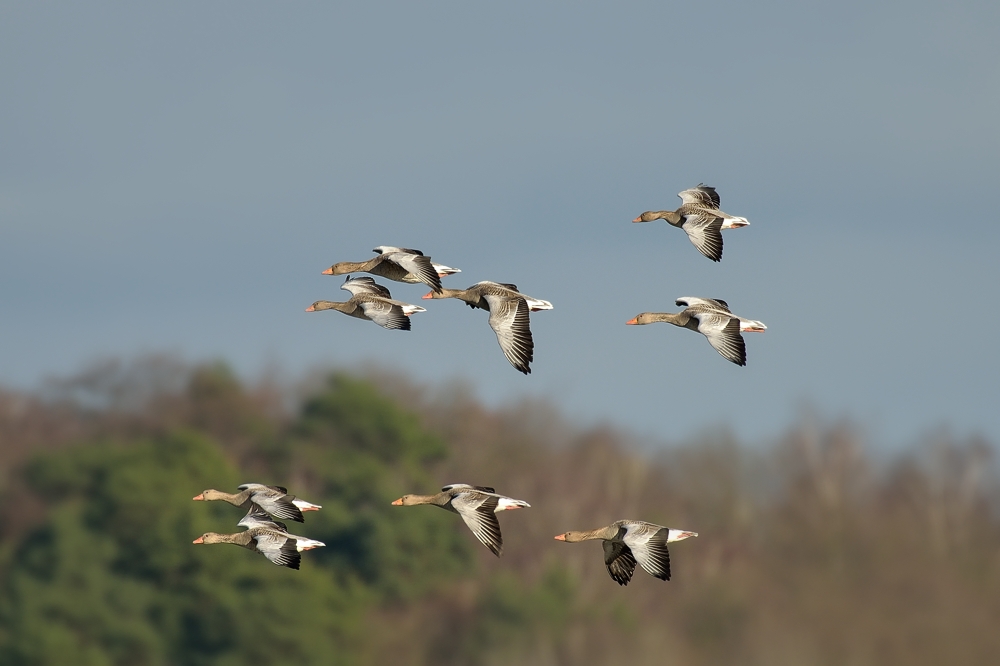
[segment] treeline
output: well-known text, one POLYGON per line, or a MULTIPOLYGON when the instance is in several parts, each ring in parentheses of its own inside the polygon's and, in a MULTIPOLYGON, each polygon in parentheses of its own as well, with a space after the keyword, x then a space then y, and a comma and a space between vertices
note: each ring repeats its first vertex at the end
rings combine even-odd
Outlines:
POLYGON ((911 454, 885 459, 869 455, 858 432, 848 425, 814 429, 804 424, 767 448, 746 448, 722 434, 652 452, 614 428, 578 429, 545 404, 488 410, 459 385, 432 390, 379 372, 314 377, 298 397, 273 384, 242 385, 223 365, 188 366, 152 357, 135 363, 108 363, 33 395, 0 390, 0 663, 14 665, 436 664, 887 664, 993 663, 1000 659, 1000 481, 991 446, 981 441, 952 442, 942 435, 911 454), (205 531, 233 532, 242 512, 228 504, 191 502, 205 488, 231 490, 245 480, 280 484, 325 507, 294 530, 328 545, 305 554, 301 571, 290 571, 232 546, 192 546, 191 540, 205 531), (569 529, 590 529, 626 516, 699 532, 701 536, 672 546, 673 581, 662 583, 639 571, 628 588, 619 587, 604 570, 600 545, 558 543, 552 537, 569 529), (430 493, 447 481, 483 484, 532 503, 532 509, 500 515, 506 550, 498 560, 476 541, 457 517, 431 507, 397 508, 388 503, 406 492, 430 493))

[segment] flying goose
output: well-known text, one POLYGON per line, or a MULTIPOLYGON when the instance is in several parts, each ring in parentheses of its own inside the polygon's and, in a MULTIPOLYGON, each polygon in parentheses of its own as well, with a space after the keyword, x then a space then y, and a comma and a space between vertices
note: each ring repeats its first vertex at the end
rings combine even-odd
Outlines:
POLYGON ((440 277, 462 272, 460 270, 431 262, 430 258, 418 250, 388 246, 378 246, 372 250, 379 255, 365 262, 340 262, 323 271, 323 275, 338 275, 356 272, 366 272, 392 280, 410 283, 425 283, 435 291, 440 291, 441 287, 440 277))
POLYGON ((239 533, 231 534, 205 533, 191 543, 198 544, 231 543, 262 554, 274 564, 298 570, 300 568, 301 552, 324 546, 322 542, 287 533, 276 524, 269 525, 261 524, 239 533))
POLYGON ((312 504, 287 493, 287 489, 279 486, 270 486, 254 483, 248 483, 238 486, 242 492, 235 494, 226 493, 213 489, 209 489, 194 497, 194 501, 211 501, 218 500, 225 501, 233 505, 252 509, 252 505, 256 505, 265 512, 277 518, 305 522, 301 513, 321 509, 321 506, 312 504))
POLYGON ((746 226, 750 223, 743 217, 730 216, 719 209, 721 199, 714 188, 700 184, 696 187, 682 191, 678 195, 682 200, 682 204, 676 211, 646 211, 632 221, 636 223, 663 219, 673 226, 682 228, 687 234, 691 242, 702 254, 716 262, 721 261, 723 250, 723 242, 721 230, 746 226))
POLYGON ((627 585, 632 577, 637 563, 649 574, 664 581, 670 580, 670 561, 667 543, 699 536, 694 532, 677 530, 642 521, 630 520, 619 520, 606 527, 588 531, 572 531, 553 537, 557 540, 573 543, 587 540, 602 539, 605 563, 611 578, 623 586, 627 585))
POLYGON ((372 279, 361 277, 347 280, 341 287, 353 294, 347 302, 316 301, 304 311, 311 312, 332 309, 354 317, 371 321, 387 329, 411 330, 410 315, 419 312, 425 312, 425 308, 390 299, 389 290, 378 284, 372 279))
POLYGON ((502 538, 496 514, 500 511, 531 507, 527 502, 496 494, 494 488, 461 484, 451 484, 443 487, 440 493, 428 496, 408 494, 392 502, 393 506, 410 506, 426 504, 434 505, 459 514, 478 540, 499 557, 502 551, 502 538))
POLYGON ((525 374, 531 374, 530 364, 533 359, 533 341, 530 329, 529 312, 552 309, 552 304, 547 301, 533 298, 520 293, 516 285, 489 281, 482 281, 465 290, 443 288, 440 292, 431 292, 425 295, 423 299, 457 298, 473 308, 483 309, 490 312, 489 323, 497 336, 498 342, 505 356, 514 368, 525 374))
POLYGON ((679 313, 660 313, 644 312, 625 323, 629 325, 641 325, 659 322, 665 322, 702 333, 716 350, 729 361, 741 366, 746 366, 746 353, 742 332, 764 332, 767 327, 760 321, 746 319, 735 315, 731 312, 727 303, 723 300, 694 297, 683 297, 676 300, 676 306, 687 306, 679 313))

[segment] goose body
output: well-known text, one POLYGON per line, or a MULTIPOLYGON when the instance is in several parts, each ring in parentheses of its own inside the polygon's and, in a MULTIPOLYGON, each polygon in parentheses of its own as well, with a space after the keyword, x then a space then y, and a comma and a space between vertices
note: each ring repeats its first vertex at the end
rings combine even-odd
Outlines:
POLYGON ((307 308, 305 312, 312 312, 332 309, 357 318, 371 321, 387 329, 411 330, 410 315, 419 312, 425 312, 425 308, 392 299, 388 289, 376 283, 372 278, 362 277, 352 279, 349 277, 341 287, 352 294, 349 300, 344 302, 335 302, 323 300, 317 301, 307 308))
POLYGON ((670 560, 667 543, 699 536, 695 532, 676 530, 644 521, 630 520, 619 520, 606 527, 588 531, 572 531, 553 537, 557 540, 573 543, 588 540, 602 540, 605 563, 610 577, 624 587, 631 579, 637 563, 649 574, 664 581, 670 580, 670 560))
POLYGON ((206 533, 192 542, 197 544, 230 543, 260 553, 276 565, 296 569, 300 569, 301 552, 326 545, 322 542, 291 534, 280 527, 281 523, 258 524, 242 532, 233 534, 206 533))
POLYGON ((434 505, 458 514, 480 542, 487 546, 497 557, 501 555, 503 543, 498 520, 495 514, 502 511, 531 507, 527 502, 496 494, 494 488, 464 484, 451 484, 443 487, 440 493, 428 496, 407 494, 391 503, 396 506, 434 505))
POLYGON ((695 331, 704 335, 712 346, 726 359, 740 366, 746 366, 745 343, 741 333, 746 332, 764 332, 767 327, 760 321, 746 319, 733 314, 724 300, 696 297, 681 297, 676 300, 676 306, 687 306, 679 313, 660 313, 644 312, 625 323, 632 325, 641 325, 659 322, 664 322, 695 331))
POLYGON ((674 211, 646 211, 636 218, 632 222, 647 222, 660 219, 684 230, 692 244, 707 257, 717 262, 721 261, 723 250, 722 230, 746 226, 750 223, 743 217, 732 216, 720 210, 720 198, 714 188, 700 184, 696 187, 682 191, 678 195, 682 200, 682 205, 674 211))
POLYGON ((533 340, 530 328, 529 313, 533 311, 553 309, 550 302, 528 296, 519 292, 515 284, 482 281, 465 290, 453 289, 444 289, 426 294, 423 299, 456 298, 461 300, 471 307, 490 311, 489 323, 505 356, 513 367, 524 374, 531 374, 530 364, 533 360, 533 340))
POLYGON ((287 489, 279 486, 270 486, 253 483, 239 485, 240 493, 226 493, 213 489, 209 489, 194 497, 194 501, 211 501, 222 500, 234 505, 251 509, 244 521, 251 517, 253 506, 259 507, 262 511, 276 518, 304 522, 302 512, 320 510, 322 506, 312 504, 287 493, 287 489))
POLYGON ((423 283, 428 285, 436 292, 441 290, 441 277, 461 272, 461 270, 434 263, 419 250, 389 246, 378 246, 373 250, 378 255, 365 262, 338 262, 322 272, 327 275, 339 275, 357 272, 366 272, 395 281, 410 283, 423 283))

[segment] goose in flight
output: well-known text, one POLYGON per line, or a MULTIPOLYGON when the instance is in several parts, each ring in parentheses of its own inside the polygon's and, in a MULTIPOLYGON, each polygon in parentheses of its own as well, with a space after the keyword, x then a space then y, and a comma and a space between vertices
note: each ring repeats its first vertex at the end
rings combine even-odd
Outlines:
POLYGON ((745 344, 741 332, 764 332, 767 327, 760 321, 746 319, 735 315, 731 312, 727 303, 723 300, 694 297, 683 297, 676 300, 676 306, 687 306, 679 313, 660 313, 644 312, 625 323, 629 325, 641 325, 659 322, 665 322, 699 332, 705 336, 713 347, 726 359, 740 366, 746 366, 745 344))
MULTIPOLYGON (((315 505, 288 494, 287 489, 279 486, 270 486, 254 483, 246 483, 238 487, 242 492, 234 494, 226 493, 213 489, 209 489, 194 497, 194 501, 210 501, 221 500, 237 506, 253 509, 253 505, 276 518, 300 522, 304 521, 302 513, 321 509, 321 505, 315 505)), ((244 520, 250 517, 249 513, 244 520)))
POLYGON ((632 221, 636 223, 662 219, 686 232, 690 241, 702 254, 716 262, 721 261, 723 250, 723 242, 721 230, 742 227, 749 224, 746 218, 732 216, 720 210, 720 198, 715 188, 700 184, 696 187, 682 191, 678 195, 682 200, 682 205, 674 211, 646 211, 632 221))
POLYGON ((589 531, 572 531, 553 537, 557 540, 572 543, 600 539, 603 543, 604 559, 608 572, 612 579, 624 587, 631 579, 637 564, 652 576, 665 581, 670 580, 670 560, 667 544, 699 535, 694 532, 672 529, 644 521, 630 520, 619 520, 608 526, 589 531))
POLYGON ((335 302, 323 300, 317 301, 307 308, 305 312, 312 312, 332 309, 357 318, 369 320, 387 329, 411 330, 410 315, 419 312, 425 312, 425 308, 392 299, 388 289, 376 283, 373 278, 365 276, 353 278, 348 276, 341 288, 353 294, 347 302, 335 302))
POLYGON ((196 539, 191 543, 200 544, 231 543, 263 555, 274 564, 298 570, 300 568, 301 552, 324 546, 322 542, 287 533, 280 523, 261 523, 242 532, 233 534, 206 533, 196 539))
POLYGON ((534 311, 552 309, 552 303, 521 294, 514 284, 482 281, 465 290, 443 288, 440 292, 431 292, 425 295, 423 299, 457 298, 473 308, 483 309, 490 312, 489 323, 505 356, 513 367, 524 374, 531 374, 530 364, 533 360, 533 342, 529 321, 529 312, 534 311))
POLYGON ((366 272, 395 281, 410 283, 426 283, 436 292, 441 290, 441 277, 460 272, 460 270, 431 262, 431 258, 425 255, 419 250, 389 246, 378 246, 373 250, 378 255, 365 262, 340 262, 323 271, 323 275, 339 275, 357 272, 366 272))
POLYGON ((426 504, 437 506, 460 515, 463 520, 479 541, 498 557, 501 555, 503 543, 498 520, 495 514, 502 511, 531 507, 527 502, 496 494, 494 488, 464 484, 451 484, 443 487, 440 493, 428 496, 407 494, 392 502, 393 506, 412 506, 426 504))

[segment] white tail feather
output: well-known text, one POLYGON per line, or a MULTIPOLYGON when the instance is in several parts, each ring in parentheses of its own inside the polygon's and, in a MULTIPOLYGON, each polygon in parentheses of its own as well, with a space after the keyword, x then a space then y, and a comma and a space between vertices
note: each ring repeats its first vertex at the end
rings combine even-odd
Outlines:
POLYGON ((325 546, 324 542, 299 537, 295 539, 296 541, 296 547, 299 552, 325 546))
POLYGON ((553 305, 550 302, 538 299, 530 298, 526 297, 525 299, 531 311, 545 310, 549 310, 553 309, 553 305))
POLYGON ((424 312, 427 310, 424 308, 419 306, 411 305, 407 304, 402 306, 403 313, 408 316, 418 312, 424 312))
POLYGON ((497 508, 494 511, 494 513, 506 510, 522 508, 530 508, 530 504, 524 501, 514 499, 505 497, 501 497, 498 502, 497 508))
POLYGON ((305 501, 298 499, 293 500, 293 504, 302 511, 318 510, 323 507, 319 505, 315 505, 305 501))
POLYGON ((432 262, 432 268, 437 272, 439 277, 443 277, 461 272, 461 269, 452 268, 444 265, 438 264, 432 262))
POLYGON ((767 329, 766 325, 759 321, 751 320, 740 320, 740 330, 743 331, 759 332, 767 329))
POLYGON ((725 217, 721 229, 726 229, 737 228, 750 225, 746 218, 740 217, 725 217))

